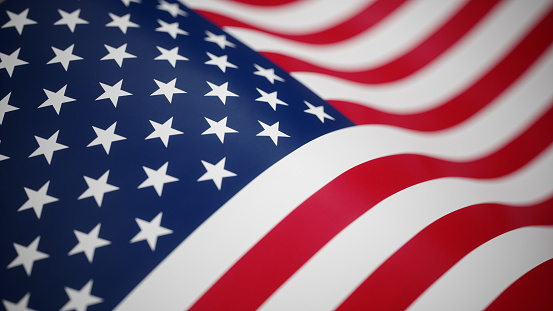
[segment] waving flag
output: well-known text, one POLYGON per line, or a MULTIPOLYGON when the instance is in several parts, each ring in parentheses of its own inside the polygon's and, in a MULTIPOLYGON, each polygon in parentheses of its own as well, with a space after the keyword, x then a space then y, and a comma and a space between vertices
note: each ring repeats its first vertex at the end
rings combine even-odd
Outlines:
POLYGON ((552 309, 553 271, 553 65, 553 3, 549 1, 310 1, 276 0, 257 5, 256 1, 60 1, 6 1, 0 4, 0 299, 5 310, 301 310, 418 309, 422 310, 477 309, 552 309))

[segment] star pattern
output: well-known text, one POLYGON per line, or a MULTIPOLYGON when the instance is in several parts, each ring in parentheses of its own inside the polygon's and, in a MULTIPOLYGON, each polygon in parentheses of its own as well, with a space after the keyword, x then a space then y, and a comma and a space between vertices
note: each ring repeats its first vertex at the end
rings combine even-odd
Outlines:
POLYGON ((30 296, 30 293, 26 293, 20 300, 19 302, 15 303, 6 300, 2 300, 2 302, 6 311, 36 311, 36 310, 28 308, 28 304, 30 296))
POLYGON ((159 89, 154 92, 150 96, 160 95, 164 95, 169 102, 170 104, 172 101, 173 95, 176 94, 186 93, 186 92, 182 90, 175 87, 177 78, 176 78, 167 83, 164 83, 160 81, 154 79, 154 81, 157 85, 159 89))
POLYGON ((8 269, 16 267, 22 265, 24 268, 28 276, 30 276, 35 262, 49 257, 49 255, 37 250, 40 240, 40 236, 34 239, 28 246, 23 246, 14 242, 13 245, 17 253, 17 257, 7 266, 8 269))
POLYGON ((140 4, 141 2, 141 0, 122 0, 123 4, 127 7, 129 7, 130 3, 136 3, 140 4))
POLYGON ((109 192, 119 190, 119 188, 115 186, 108 184, 107 182, 109 174, 109 169, 99 179, 95 179, 85 176, 83 176, 89 188, 78 197, 79 200, 91 197, 93 197, 97 203, 98 207, 101 207, 103 200, 104 195, 109 192))
POLYGON ((324 111, 324 106, 315 106, 306 101, 303 102, 308 106, 309 109, 304 110, 304 112, 314 115, 315 115, 323 124, 325 119, 335 120, 334 119, 334 118, 326 113, 324 111))
POLYGON ((48 188, 51 181, 47 181, 40 189, 36 191, 25 187, 24 190, 28 198, 28 199, 18 210, 18 212, 32 208, 34 211, 38 219, 40 219, 44 205, 58 201, 58 198, 53 197, 47 194, 48 188))
POLYGON ((160 0, 159 5, 155 8, 168 12, 173 17, 175 18, 180 15, 181 16, 187 16, 187 13, 179 8, 179 4, 177 3, 170 3, 163 0, 160 0))
POLYGON ((20 35, 22 34, 24 26, 29 25, 37 24, 37 22, 27 18, 28 12, 29 14, 29 10, 28 8, 24 10, 21 13, 17 14, 10 11, 6 11, 10 20, 1 27, 2 28, 15 27, 17 31, 20 35))
POLYGON ((29 158, 40 155, 44 155, 48 163, 51 164, 52 158, 54 152, 68 148, 67 146, 57 143, 58 133, 59 135, 59 130, 53 134, 50 138, 46 139, 36 136, 35 138, 39 146, 29 157, 29 158))
POLYGON ((224 144, 224 138, 226 133, 238 133, 237 131, 233 129, 226 126, 227 121, 227 117, 224 118, 217 122, 205 117, 205 118, 208 123, 210 127, 210 128, 203 132, 202 135, 213 134, 214 134, 218 137, 222 144, 223 142, 224 144))
POLYGON ((102 58, 100 59, 103 60, 115 60, 119 67, 122 67, 123 61, 124 59, 131 58, 136 58, 136 56, 126 52, 127 45, 126 43, 121 46, 117 48, 112 47, 106 44, 104 44, 105 48, 108 50, 108 54, 102 58))
POLYGON ((74 44, 63 50, 61 50, 54 47, 51 47, 54 52, 57 55, 46 64, 50 64, 61 63, 66 72, 68 70, 69 64, 71 61, 82 60, 83 58, 73 54, 74 44))
POLYGON ((226 40, 226 35, 216 35, 209 31, 205 31, 207 37, 203 40, 217 44, 221 49, 225 49, 226 46, 235 48, 235 44, 226 40))
POLYGON ((161 226, 162 212, 161 212, 156 216, 149 222, 138 218, 134 218, 140 228, 140 232, 135 235, 130 241, 130 243, 134 243, 146 240, 151 250, 155 251, 158 237, 173 233, 173 231, 161 226))
POLYGON ((50 90, 43 89, 48 98, 45 102, 40 105, 39 108, 43 108, 45 107, 52 106, 55 110, 58 115, 60 114, 61 107, 63 103, 65 103, 75 101, 75 99, 65 96, 65 92, 67 87, 67 85, 66 85, 56 92, 48 91, 50 90))
POLYGON ((112 13, 107 14, 109 15, 112 20, 112 21, 107 24, 106 23, 106 27, 117 27, 121 30, 123 34, 126 34, 128 28, 137 28, 141 27, 139 25, 135 23, 130 21, 131 14, 130 13, 123 16, 118 16, 112 13))
POLYGON ((79 243, 74 247, 71 250, 68 254, 70 256, 75 254, 84 253, 88 261, 91 263, 93 262, 94 254, 96 249, 101 247, 106 246, 111 244, 111 242, 104 239, 98 237, 101 225, 102 224, 97 224, 89 233, 85 233, 75 230, 74 229, 74 233, 79 243))
POLYGON ((17 107, 15 107, 8 104, 11 94, 12 93, 8 93, 1 101, 0 99, 0 124, 1 126, 6 113, 20 109, 17 107))
POLYGON ((89 147, 98 145, 102 145, 106 153, 109 154, 112 143, 118 141, 125 140, 126 138, 122 136, 115 134, 116 121, 112 125, 105 130, 92 126, 92 127, 98 137, 86 146, 89 147))
POLYGON ((272 84, 276 81, 284 82, 285 80, 279 76, 275 74, 274 70, 273 68, 269 68, 267 69, 260 66, 254 63, 254 67, 258 70, 253 73, 256 75, 264 77, 272 84))
POLYGON ((261 97, 257 98, 256 101, 266 102, 270 105, 272 109, 276 111, 277 105, 281 105, 288 106, 288 104, 277 98, 277 91, 271 92, 273 93, 267 93, 257 88, 257 91, 260 93, 261 97))
POLYGON ((179 24, 180 23, 176 22, 170 24, 158 19, 157 21, 161 26, 155 29, 156 31, 161 32, 165 32, 169 34, 173 39, 176 39, 177 35, 188 35, 188 32, 185 31, 179 28, 179 24))
POLYGON ((10 77, 12 77, 13 73, 15 67, 28 64, 27 62, 22 60, 18 58, 19 56, 20 48, 16 49, 13 53, 9 55, 1 53, 0 54, 0 69, 6 69, 7 72, 10 77))
POLYGON ((227 61, 228 56, 226 55, 220 56, 218 57, 208 52, 206 53, 210 58, 210 60, 205 62, 205 64, 217 66, 222 72, 226 72, 226 67, 233 68, 238 68, 237 66, 227 61))
POLYGON ((167 175, 168 162, 164 163, 158 170, 154 170, 146 167, 142 167, 147 175, 147 179, 138 186, 138 189, 153 186, 157 194, 161 197, 163 189, 165 183, 175 182, 179 180, 174 177, 167 175))
POLYGON ((234 173, 229 171, 224 168, 225 167, 226 157, 214 165, 208 162, 202 160, 201 162, 205 169, 206 169, 206 173, 201 176, 197 181, 199 182, 202 181, 212 180, 219 191, 221 190, 223 178, 238 176, 234 173))
POLYGON ((176 65, 176 62, 179 60, 187 61, 189 59, 178 54, 179 47, 176 47, 170 50, 167 50, 161 47, 157 46, 157 48, 162 54, 153 59, 156 60, 167 60, 175 69, 176 65))
POLYGON ((101 87, 104 89, 104 93, 97 98, 96 99, 96 100, 107 99, 109 98, 115 107, 117 107, 117 105, 119 97, 132 95, 132 94, 121 89, 123 81, 124 80, 121 80, 112 86, 110 86, 106 84, 100 83, 101 87))
POLYGON ((81 24, 88 24, 89 22, 79 17, 81 9, 76 10, 71 13, 66 12, 60 9, 58 9, 58 11, 62 18, 54 23, 54 25, 67 25, 70 31, 73 32, 75 31, 76 25, 81 24))
POLYGON ((69 300, 59 311, 69 311, 73 310, 80 311, 86 311, 89 306, 103 302, 104 300, 91 294, 93 284, 93 280, 89 280, 80 290, 77 290, 67 287, 64 288, 69 300))
POLYGON ((145 138, 146 139, 160 138, 163 143, 167 148, 168 146, 170 136, 182 134, 184 134, 180 131, 176 130, 172 128, 172 125, 173 117, 172 117, 164 123, 160 124, 156 122, 150 120, 151 125, 154 127, 154 131, 150 135, 145 138))
POLYGON ((226 98, 229 97, 237 97, 239 96, 229 91, 228 90, 228 82, 226 82, 219 86, 215 85, 210 82, 206 81, 212 90, 203 96, 215 96, 219 98, 223 104, 226 104, 226 98))
POLYGON ((291 137, 286 134, 282 132, 279 131, 279 122, 277 122, 270 126, 260 121, 258 121, 263 128, 263 131, 262 131, 255 136, 263 136, 270 137, 276 147, 278 144, 278 138, 281 137, 291 137))

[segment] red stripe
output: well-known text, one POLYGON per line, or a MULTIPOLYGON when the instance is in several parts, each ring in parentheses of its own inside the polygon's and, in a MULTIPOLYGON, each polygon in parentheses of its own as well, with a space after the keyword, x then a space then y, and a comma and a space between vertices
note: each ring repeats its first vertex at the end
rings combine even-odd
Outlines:
POLYGON ((523 74, 540 57, 553 41, 553 10, 541 20, 524 39, 520 41, 514 49, 486 74, 463 92, 435 109, 415 114, 406 115, 387 113, 358 104, 341 101, 327 101, 356 124, 383 124, 392 125, 404 128, 422 131, 434 131, 444 129, 464 121, 484 107, 498 96, 523 74))
POLYGON ((251 25, 220 14, 201 10, 197 10, 197 12, 220 27, 224 27, 228 26, 252 29, 263 32, 286 39, 311 44, 330 44, 345 40, 355 36, 367 30, 385 18, 391 13, 407 1, 405 0, 376 0, 354 16, 339 24, 331 27, 319 32, 302 35, 292 35, 274 32, 251 25))
POLYGON ((407 307, 443 274, 470 252, 487 241, 509 231, 526 226, 537 225, 553 225, 553 197, 546 202, 532 206, 508 206, 492 204, 484 204, 467 207, 447 215, 428 226, 407 243, 376 270, 347 298, 337 310, 403 310, 407 307))
POLYGON ((232 1, 245 4, 256 6, 277 6, 289 4, 294 2, 298 2, 302 0, 262 0, 264 1, 256 0, 230 0, 232 1))
POLYGON ((553 259, 550 259, 530 271, 516 281, 499 296, 486 310, 490 311, 521 310, 553 310, 553 259))
POLYGON ((523 166, 551 143, 553 136, 542 134, 553 132, 553 106, 533 125, 525 132, 497 152, 485 158, 471 162, 462 163, 445 161, 418 155, 398 155, 386 157, 364 163, 342 174, 304 202, 274 228, 251 249, 197 301, 191 310, 248 310, 257 308, 298 269, 335 235, 373 206, 387 197, 414 184, 440 177, 455 176, 477 178, 492 178, 507 174, 523 166))
POLYGON ((478 0, 471 0, 439 29, 428 37, 419 45, 410 51, 396 59, 384 65, 371 69, 359 71, 341 71, 324 68, 292 57, 276 53, 264 52, 262 54, 289 72, 315 72, 337 77, 356 82, 370 84, 376 84, 387 83, 404 78, 416 72, 431 62, 455 44, 475 26, 495 7, 499 0, 482 1, 478 0))

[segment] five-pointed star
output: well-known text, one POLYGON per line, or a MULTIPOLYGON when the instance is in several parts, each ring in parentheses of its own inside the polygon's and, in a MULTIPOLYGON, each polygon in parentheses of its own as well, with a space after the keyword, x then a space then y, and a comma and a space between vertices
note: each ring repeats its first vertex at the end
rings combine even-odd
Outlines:
POLYGON ((6 160, 10 158, 9 157, 4 155, 0 154, 0 161, 6 160))
POLYGON ((106 27, 117 27, 124 33, 122 34, 126 34, 128 28, 139 28, 139 25, 130 21, 130 17, 131 17, 130 13, 120 17, 114 14, 110 13, 108 13, 112 21, 107 24, 106 23, 106 27))
POLYGON ((188 32, 185 31, 179 28, 179 24, 180 23, 176 22, 170 24, 158 19, 157 21, 162 26, 155 29, 155 30, 159 32, 165 32, 169 34, 175 40, 178 34, 184 35, 188 35, 188 32))
POLYGON ((15 249, 18 255, 7 267, 9 269, 18 266, 23 265, 24 268, 28 276, 30 276, 35 261, 41 260, 49 257, 49 255, 44 253, 37 250, 40 239, 40 235, 36 239, 27 246, 23 246, 17 243, 13 243, 15 249))
POLYGON ((53 59, 48 62, 47 64, 61 63, 65 70, 67 71, 68 69, 69 63, 72 61, 78 60, 82 60, 83 58, 73 54, 74 44, 65 49, 66 50, 61 50, 54 47, 51 47, 56 55, 53 59))
POLYGON ((83 176, 89 188, 79 196, 78 200, 90 197, 94 197, 97 204, 100 208, 102 203, 104 194, 110 192, 118 190, 119 188, 115 186, 108 184, 107 181, 109 174, 109 169, 101 177, 96 180, 87 176, 83 176))
POLYGON ((54 25, 67 25, 71 32, 74 32, 75 28, 77 24, 89 24, 89 22, 85 20, 80 18, 79 15, 81 10, 79 9, 76 10, 71 13, 68 13, 60 9, 58 9, 58 11, 62 18, 54 23, 54 25))
POLYGON ((179 60, 187 61, 189 59, 178 54, 179 47, 176 47, 170 50, 167 50, 158 46, 157 47, 157 48, 162 54, 156 57, 154 60, 167 60, 174 67, 176 67, 176 61, 179 60))
POLYGON ((226 35, 216 35, 212 33, 209 31, 205 31, 207 37, 203 40, 217 44, 221 49, 225 49, 226 46, 231 47, 235 47, 235 44, 226 40, 226 35))
POLYGON ((144 139, 147 139, 160 138, 165 146, 166 147, 168 147, 168 144, 170 136, 175 135, 183 134, 183 132, 177 130, 172 128, 172 122, 173 118, 172 117, 164 123, 160 124, 156 122, 150 120, 151 125, 154 127, 154 132, 152 132, 149 136, 144 139))
POLYGON ((7 112, 13 111, 19 109, 18 107, 15 107, 8 104, 11 93, 10 91, 1 101, 0 99, 0 125, 2 124, 4 117, 7 112))
POLYGON ((284 79, 277 75, 275 73, 273 68, 270 68, 266 69, 256 64, 254 64, 255 68, 258 70, 253 73, 256 75, 264 77, 273 85, 275 80, 279 81, 284 82, 284 79))
POLYGON ((134 243, 140 241, 146 240, 152 251, 154 251, 157 243, 157 239, 161 236, 166 235, 173 233, 173 231, 164 227, 160 225, 162 217, 162 211, 149 222, 138 218, 134 218, 140 228, 140 232, 135 235, 131 240, 130 243, 134 243))
POLYGON ((326 117, 326 119, 334 120, 334 118, 326 113, 324 111, 324 106, 315 106, 306 101, 303 102, 310 108, 305 110, 304 111, 304 112, 315 115, 323 124, 326 117))
POLYGON ((58 129, 50 138, 46 139, 36 136, 35 138, 39 146, 28 158, 40 155, 44 155, 48 163, 51 164, 52 157, 54 152, 60 150, 67 148, 67 146, 57 143, 57 138, 59 133, 58 129))
POLYGON ((48 98, 45 102, 41 104, 38 108, 41 108, 51 106, 55 109, 56 113, 59 115, 61 108, 62 104, 65 103, 75 101, 75 99, 65 96, 65 93, 67 85, 66 85, 61 88, 61 89, 54 93, 54 92, 44 89, 43 89, 46 94, 48 98))
POLYGON ((15 67, 17 66, 24 65, 28 64, 28 62, 18 59, 20 48, 16 49, 13 53, 9 55, 1 53, 0 54, 0 69, 6 69, 6 70, 11 78, 12 75, 15 67))
POLYGON ((86 146, 89 147, 98 145, 102 145, 106 153, 109 154, 110 149, 112 142, 124 140, 127 138, 121 136, 114 133, 117 121, 112 124, 112 125, 105 130, 92 126, 92 127, 98 137, 86 146))
POLYGON ((202 135, 212 134, 216 134, 219 139, 223 144, 224 142, 224 137, 226 133, 238 133, 237 131, 233 129, 226 126, 227 118, 228 117, 226 117, 221 120, 217 122, 214 121, 206 117, 205 118, 206 120, 210 126, 210 128, 203 132, 202 135))
POLYGON ((177 3, 169 3, 163 0, 161 0, 159 5, 156 8, 160 10, 163 10, 169 13, 172 17, 176 18, 178 15, 185 16, 187 15, 187 13, 179 8, 179 4, 177 3))
POLYGON ((288 104, 277 98, 277 91, 275 91, 269 94, 257 88, 256 88, 259 93, 260 93, 261 97, 257 98, 256 101, 266 102, 267 103, 276 111, 277 106, 278 104, 288 106, 288 104))
POLYGON ((126 45, 126 43, 121 46, 117 48, 112 47, 106 44, 104 44, 105 48, 108 50, 108 54, 102 58, 100 59, 103 60, 115 60, 117 64, 121 67, 122 67, 123 60, 127 58, 136 58, 136 56, 126 52, 127 43, 126 45))
POLYGON ((141 0, 122 0, 123 3, 126 7, 130 7, 129 6, 131 2, 137 3, 141 3, 141 0))
POLYGON ((228 82, 226 82, 222 85, 218 86, 207 81, 206 82, 211 88, 213 90, 204 95, 205 96, 216 96, 221 100, 223 104, 226 104, 226 98, 229 97, 239 97, 239 96, 229 91, 228 90, 228 82))
POLYGON ((206 53, 210 58, 210 60, 205 62, 205 64, 214 65, 215 65, 224 72, 226 72, 226 68, 228 67, 233 68, 238 68, 237 66, 227 61, 228 56, 226 55, 220 56, 216 56, 208 52, 206 53))
POLYGON ((168 162, 164 163, 158 170, 154 170, 143 166, 143 168, 148 177, 147 179, 138 186, 138 190, 139 189, 147 187, 152 186, 161 198, 163 188, 165 183, 175 182, 179 180, 178 179, 167 174, 168 162))
POLYGON ((207 172, 202 175, 197 181, 199 182, 201 181, 212 180, 215 184, 219 191, 221 188, 223 178, 236 176, 236 174, 224 169, 226 157, 214 165, 202 160, 202 163, 207 172))
POLYGON ((7 23, 2 26, 1 28, 15 27, 19 34, 21 35, 23 30, 24 26, 29 25, 36 24, 36 22, 32 20, 27 18, 27 15, 29 11, 28 7, 27 9, 18 14, 14 13, 10 11, 6 11, 10 19, 7 23))
POLYGON ((256 136, 263 136, 270 137, 274 143, 276 145, 277 145, 279 136, 280 137, 291 137, 286 134, 282 132, 279 131, 279 121, 274 124, 270 126, 258 120, 258 121, 263 128, 264 130, 257 134, 256 136))
POLYGON ((63 287, 70 300, 59 310, 62 311, 70 311, 74 310, 79 311, 87 311, 88 306, 96 304, 103 302, 103 299, 95 296, 91 294, 93 284, 93 280, 89 280, 80 290, 76 290, 68 287, 63 287))
POLYGON ((74 229, 74 233, 79 243, 68 253, 69 256, 83 252, 90 263, 92 263, 96 247, 97 248, 102 247, 111 244, 111 242, 104 239, 98 237, 100 229, 101 224, 97 224, 88 234, 75 230, 74 229))
POLYGON ((186 92, 175 87, 177 78, 176 78, 171 81, 167 83, 164 83, 154 79, 154 80, 157 85, 159 89, 154 92, 149 96, 160 95, 164 95, 170 103, 172 102, 172 98, 174 94, 185 93, 187 93, 186 92))
POLYGON ((28 304, 30 296, 30 293, 28 293, 23 296, 19 302, 15 303, 6 300, 2 300, 4 307, 7 311, 36 311, 36 310, 28 308, 28 304))
POLYGON ((121 90, 123 79, 112 86, 107 85, 100 82, 101 87, 104 89, 104 93, 95 100, 99 100, 109 98, 115 107, 117 107, 117 105, 119 97, 132 95, 132 94, 123 90, 121 90))
POLYGON ((18 210, 18 212, 32 208, 39 219, 40 219, 41 215, 44 205, 58 201, 58 199, 54 197, 47 195, 50 180, 48 181, 37 191, 24 187, 24 191, 26 192, 28 199, 18 210))

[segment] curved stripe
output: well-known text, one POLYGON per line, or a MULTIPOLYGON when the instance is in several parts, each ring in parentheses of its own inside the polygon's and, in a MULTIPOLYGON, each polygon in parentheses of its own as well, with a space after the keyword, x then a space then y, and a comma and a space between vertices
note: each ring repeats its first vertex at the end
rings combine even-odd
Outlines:
POLYGON ((523 205, 534 204, 553 196, 553 145, 521 170, 505 177, 482 181, 463 178, 442 178, 420 183, 389 196, 353 222, 330 241, 275 292, 264 304, 261 309, 266 310, 290 310, 294 309, 313 310, 334 310, 352 292, 379 266, 419 232, 435 221, 448 214, 467 206, 489 202, 523 205))
POLYGON ((195 304, 190 310, 216 310, 229 307, 233 310, 249 310, 257 308, 313 255, 331 239, 359 216, 387 197, 412 185, 435 178, 450 176, 457 176, 477 178, 491 178, 507 174, 528 162, 552 142, 553 138, 542 134, 553 131, 553 106, 549 112, 527 131, 508 145, 490 156, 471 162, 451 162, 415 155, 400 155, 385 157, 364 163, 344 173, 326 185, 301 204, 267 234, 223 275, 195 304))
POLYGON ((361 163, 389 155, 403 153, 417 153, 457 161, 469 161, 495 151, 523 131, 548 109, 549 100, 553 94, 553 89, 540 80, 536 83, 530 78, 510 89, 510 96, 502 97, 477 115, 461 125, 438 133, 424 134, 378 125, 357 126, 332 132, 306 144, 278 162, 255 179, 225 204, 197 229, 168 256, 122 301, 116 310, 134 310, 144 308, 155 309, 162 305, 164 310, 181 310, 189 307, 230 267, 268 232, 302 202, 329 182, 347 170, 361 163))
POLYGON ((330 25, 338 24, 354 15, 375 0, 355 1, 340 1, 339 5, 333 0, 322 0, 300 1, 281 6, 265 8, 246 5, 234 2, 211 0, 178 0, 183 4, 195 10, 207 11, 220 14, 225 15, 244 22, 256 27, 259 27, 271 31, 289 34, 303 34, 317 32, 326 29, 330 25))
POLYGON ((512 284, 490 305, 486 309, 487 311, 514 310, 553 310, 553 295, 550 294, 553 292, 553 258, 531 270, 512 284))
MULTIPOLYGON (((540 227, 536 226, 518 229, 508 232, 489 241, 479 247, 466 256, 447 272, 425 292, 410 306, 408 310, 479 310, 484 308, 488 305, 509 285, 536 266, 548 260, 553 258, 553 226, 540 227)), ((553 224, 553 217, 549 216, 549 224, 553 224)))
POLYGON ((264 0, 262 3, 258 0, 230 0, 233 1, 250 5, 263 6, 274 6, 283 5, 291 3, 298 1, 302 1, 300 0, 264 0))
POLYGON ((320 66, 314 65, 309 62, 296 59, 285 54, 269 53, 262 53, 267 57, 288 72, 314 72, 360 83, 373 84, 389 83, 406 77, 416 72, 440 56, 440 55, 453 46, 474 27, 495 7, 499 0, 490 1, 470 0, 456 14, 437 30, 431 34, 413 49, 390 62, 380 66, 366 70, 355 71, 332 70, 320 66))
MULTIPOLYGON (((223 15, 207 11, 198 10, 200 14, 220 27, 236 27, 249 29, 262 32, 289 40, 310 44, 327 44, 339 42, 355 36, 365 31, 380 22, 399 7, 407 1, 405 0, 376 0, 342 23, 315 33, 296 35, 283 34, 262 29, 223 15)), ((328 9, 331 10, 336 6, 329 6, 328 9)))

